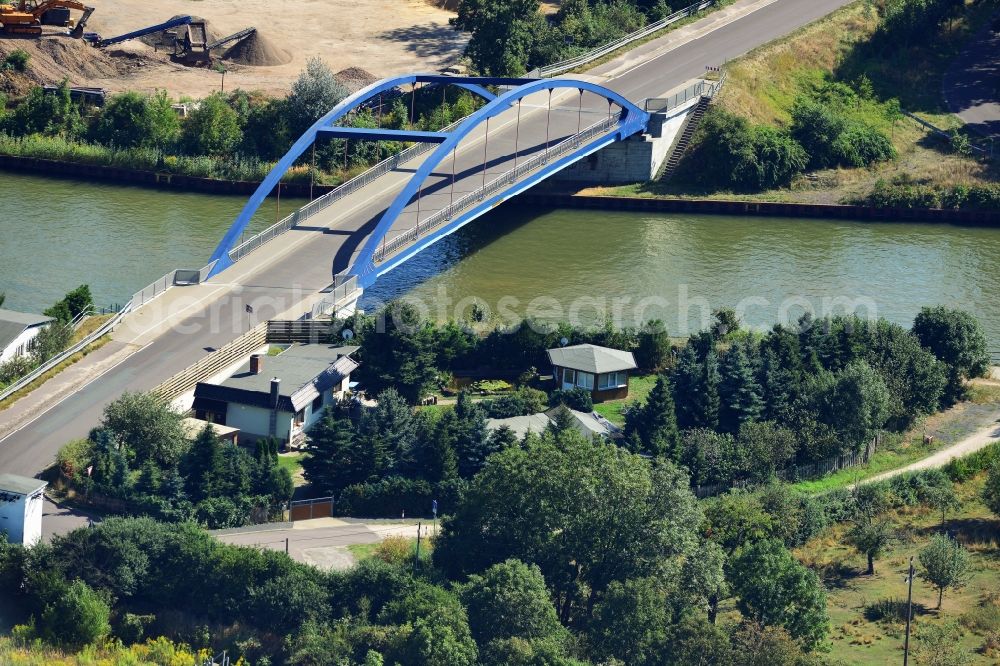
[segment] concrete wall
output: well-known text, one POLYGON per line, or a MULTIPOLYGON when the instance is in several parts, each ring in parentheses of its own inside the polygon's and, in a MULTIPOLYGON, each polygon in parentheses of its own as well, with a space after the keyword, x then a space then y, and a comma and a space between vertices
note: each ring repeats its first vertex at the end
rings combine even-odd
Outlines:
POLYGON ((666 159, 688 116, 697 104, 700 98, 693 98, 688 102, 665 113, 652 115, 646 132, 612 144, 552 176, 552 180, 596 184, 622 184, 648 181, 653 179, 666 159))
MULTIPOLYGON (((243 433, 255 437, 268 437, 270 418, 270 410, 263 408, 232 403, 228 403, 225 426, 240 428, 242 438, 243 433)), ((276 436, 287 439, 290 420, 291 415, 279 413, 276 436), (282 421, 284 425, 284 433, 282 433, 282 421)))
POLYGON ((28 345, 38 334, 45 326, 36 326, 28 329, 23 332, 9 345, 0 351, 0 363, 8 361, 16 357, 24 355, 28 353, 28 345))

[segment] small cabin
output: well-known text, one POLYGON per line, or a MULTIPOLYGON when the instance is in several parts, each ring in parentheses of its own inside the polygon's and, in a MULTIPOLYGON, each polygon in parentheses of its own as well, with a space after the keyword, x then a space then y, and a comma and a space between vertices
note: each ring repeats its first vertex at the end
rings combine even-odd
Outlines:
POLYGON ((569 390, 575 388, 582 388, 590 391, 594 401, 621 399, 628 397, 630 375, 637 367, 633 353, 589 344, 576 345, 547 350, 547 354, 552 367, 556 389, 569 390))

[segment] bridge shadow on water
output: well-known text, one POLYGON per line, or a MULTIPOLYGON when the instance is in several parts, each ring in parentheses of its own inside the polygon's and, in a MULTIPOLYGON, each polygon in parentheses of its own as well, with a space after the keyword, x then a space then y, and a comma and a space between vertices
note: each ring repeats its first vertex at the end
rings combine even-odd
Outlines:
POLYGON ((359 305, 363 309, 369 310, 375 305, 405 296, 410 291, 423 285, 429 280, 453 267, 464 259, 507 235, 515 232, 536 219, 548 210, 539 210, 537 206, 518 205, 516 198, 499 206, 431 246, 393 270, 380 277, 375 284, 366 291, 359 305))

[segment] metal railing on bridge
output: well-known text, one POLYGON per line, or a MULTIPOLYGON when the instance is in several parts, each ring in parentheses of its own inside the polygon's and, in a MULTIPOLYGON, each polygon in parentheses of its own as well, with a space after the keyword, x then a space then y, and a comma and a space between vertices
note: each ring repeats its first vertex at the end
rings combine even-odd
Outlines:
MULTIPOLYGON (((428 152, 437 145, 429 143, 417 143, 382 161, 355 177, 343 183, 329 192, 315 199, 232 249, 229 254, 234 263, 274 238, 286 232, 338 201, 370 184, 380 177, 393 171, 408 160, 428 152)), ((446 126, 439 131, 446 132, 458 126, 465 119, 461 119, 446 126)))
POLYGON ((647 112, 654 113, 665 113, 685 104, 693 99, 698 99, 702 97, 713 98, 725 83, 725 73, 716 81, 707 81, 703 80, 691 85, 669 97, 657 98, 647 98, 644 102, 644 107, 647 112))
POLYGON ((599 59, 621 48, 651 35, 683 19, 693 15, 715 4, 715 0, 703 0, 677 11, 662 19, 644 27, 619 39, 577 56, 539 68, 528 74, 535 77, 546 78, 561 74, 599 59))
POLYGON ((392 252, 419 238, 423 234, 452 219, 454 215, 489 196, 514 184, 523 176, 549 163, 553 158, 564 154, 578 147, 583 141, 606 133, 618 124, 618 117, 612 117, 603 120, 565 139, 503 174, 486 185, 465 195, 422 221, 418 219, 415 227, 400 234, 382 245, 373 257, 376 262, 384 261, 392 252))
POLYGON ((333 289, 314 305, 311 314, 311 319, 318 319, 335 313, 339 306, 357 291, 358 287, 358 276, 345 273, 336 275, 333 289))

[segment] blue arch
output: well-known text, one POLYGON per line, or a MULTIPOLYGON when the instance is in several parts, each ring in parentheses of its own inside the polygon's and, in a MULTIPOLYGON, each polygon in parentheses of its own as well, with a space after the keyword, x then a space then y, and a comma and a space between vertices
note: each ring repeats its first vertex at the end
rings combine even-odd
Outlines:
MULTIPOLYGON (((403 85, 419 83, 430 83, 459 86, 489 101, 497 97, 480 85, 479 80, 465 77, 449 77, 433 74, 412 74, 378 81, 346 98, 316 122, 296 141, 285 155, 275 165, 249 199, 214 251, 209 261, 210 270, 208 278, 218 273, 233 264, 229 255, 256 212, 298 158, 311 146, 320 130, 331 125, 376 96, 403 85)), ((503 79, 485 80, 481 83, 503 85, 509 81, 503 79)), ((514 84, 522 80, 509 80, 514 84)))
POLYGON ((367 287, 374 281, 378 274, 374 261, 374 257, 383 239, 413 197, 418 194, 422 184, 459 143, 482 123, 508 109, 512 103, 533 93, 546 90, 569 89, 592 92, 620 106, 622 110, 619 119, 618 130, 612 134, 618 139, 623 139, 645 129, 649 119, 649 114, 627 99, 614 91, 599 85, 576 79, 542 79, 526 83, 494 99, 472 114, 450 134, 420 166, 384 214, 355 261, 348 273, 357 275, 361 287, 367 287))

